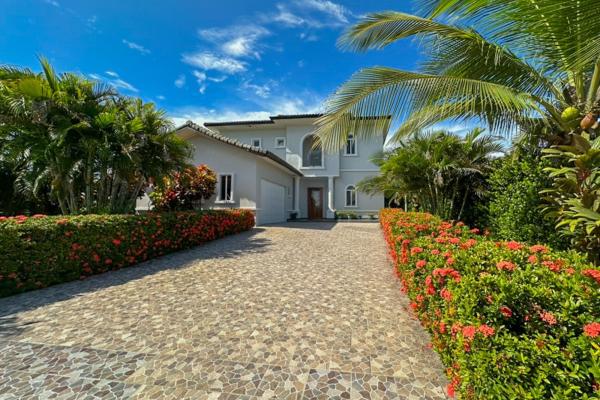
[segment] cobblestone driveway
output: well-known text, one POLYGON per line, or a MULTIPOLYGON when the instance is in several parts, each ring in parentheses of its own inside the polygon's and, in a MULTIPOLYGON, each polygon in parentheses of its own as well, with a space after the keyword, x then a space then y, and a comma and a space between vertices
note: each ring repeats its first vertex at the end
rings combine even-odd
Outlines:
POLYGON ((297 223, 279 227, 260 228, 120 271, 0 300, 0 399, 50 398, 223 399, 243 398, 314 399, 394 398, 405 399, 442 399, 445 382, 438 357, 427 347, 428 337, 407 312, 407 300, 400 292, 399 284, 385 258, 384 244, 377 223, 297 223))

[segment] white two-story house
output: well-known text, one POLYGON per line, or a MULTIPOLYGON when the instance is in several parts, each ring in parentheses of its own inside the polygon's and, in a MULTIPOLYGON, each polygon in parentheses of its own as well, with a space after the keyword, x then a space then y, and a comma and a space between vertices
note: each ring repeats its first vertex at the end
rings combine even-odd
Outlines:
POLYGON ((385 205, 383 195, 372 196, 356 191, 356 184, 364 178, 378 174, 378 169, 369 159, 376 153, 382 151, 386 132, 382 132, 380 137, 369 141, 359 140, 351 135, 343 149, 338 152, 328 153, 313 145, 315 139, 313 132, 318 114, 278 115, 265 120, 221 122, 208 122, 201 126, 189 121, 177 130, 179 135, 194 146, 193 161, 195 165, 206 164, 218 174, 217 194, 207 204, 214 208, 242 208, 255 210, 257 225, 284 222, 294 215, 298 218, 318 219, 335 217, 335 212, 354 212, 359 215, 375 214, 385 205))

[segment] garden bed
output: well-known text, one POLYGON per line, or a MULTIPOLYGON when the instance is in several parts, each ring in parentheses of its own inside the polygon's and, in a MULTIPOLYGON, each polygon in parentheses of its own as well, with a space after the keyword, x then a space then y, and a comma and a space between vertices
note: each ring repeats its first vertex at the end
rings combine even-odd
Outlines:
POLYGON ((595 399, 600 395, 600 270, 588 263, 583 256, 574 252, 557 252, 544 245, 529 246, 518 242, 497 242, 460 223, 452 224, 427 214, 387 209, 381 212, 380 219, 391 256, 404 290, 411 299, 411 308, 432 336, 432 346, 441 355, 450 382, 448 392, 463 399, 595 399))
POLYGON ((39 215, 28 217, 22 216, 10 218, 0 217, 0 297, 55 284, 84 278, 91 275, 127 267, 175 251, 187 248, 228 235, 251 229, 254 225, 254 214, 248 210, 221 211, 153 213, 141 215, 116 215, 50 216, 39 215))

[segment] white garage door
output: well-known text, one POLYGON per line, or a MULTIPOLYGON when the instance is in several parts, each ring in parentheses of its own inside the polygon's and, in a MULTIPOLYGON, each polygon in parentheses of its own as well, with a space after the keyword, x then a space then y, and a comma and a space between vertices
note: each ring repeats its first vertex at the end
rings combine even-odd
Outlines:
POLYGON ((285 189, 283 186, 275 184, 265 180, 261 180, 261 184, 260 209, 258 213, 258 219, 257 223, 260 225, 264 224, 286 222, 285 203, 285 189))

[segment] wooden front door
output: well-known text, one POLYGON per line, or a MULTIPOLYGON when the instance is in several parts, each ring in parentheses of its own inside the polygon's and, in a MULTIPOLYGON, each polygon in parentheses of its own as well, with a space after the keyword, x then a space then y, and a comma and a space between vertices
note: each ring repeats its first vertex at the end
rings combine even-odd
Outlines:
POLYGON ((323 218, 323 192, 322 188, 308 188, 308 219, 319 219, 323 218))

